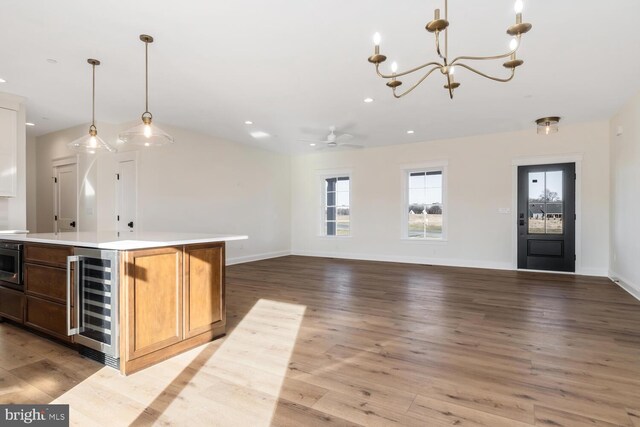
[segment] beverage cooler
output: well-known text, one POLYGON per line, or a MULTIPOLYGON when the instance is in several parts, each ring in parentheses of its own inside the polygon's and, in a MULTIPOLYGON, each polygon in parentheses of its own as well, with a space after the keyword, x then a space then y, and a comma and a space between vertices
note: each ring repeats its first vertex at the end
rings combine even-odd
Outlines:
POLYGON ((67 328, 69 336, 74 336, 74 341, 81 346, 80 353, 88 357, 115 368, 119 369, 119 336, 118 323, 119 317, 118 301, 119 260, 118 251, 81 248, 75 248, 74 255, 67 257, 67 328), (71 306, 72 283, 75 284, 74 307, 71 306))

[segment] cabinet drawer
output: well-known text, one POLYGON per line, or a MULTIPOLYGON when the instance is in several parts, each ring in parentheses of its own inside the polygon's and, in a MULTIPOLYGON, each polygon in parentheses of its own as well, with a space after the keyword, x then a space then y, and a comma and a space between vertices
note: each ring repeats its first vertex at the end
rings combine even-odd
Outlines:
POLYGON ((72 337, 67 336, 66 331, 66 305, 50 302, 36 297, 26 296, 26 315, 25 324, 62 340, 72 342, 72 337))
POLYGON ((25 262, 41 264, 66 268, 66 264, 67 256, 73 255, 73 248, 66 246, 31 244, 25 244, 24 251, 25 262))
POLYGON ((62 304, 66 304, 66 270, 58 268, 26 263, 24 265, 24 273, 25 289, 27 294, 44 298, 51 299, 62 304))
POLYGON ((13 320, 20 323, 24 323, 24 301, 25 297, 22 292, 12 290, 4 288, 0 288, 0 316, 13 320))

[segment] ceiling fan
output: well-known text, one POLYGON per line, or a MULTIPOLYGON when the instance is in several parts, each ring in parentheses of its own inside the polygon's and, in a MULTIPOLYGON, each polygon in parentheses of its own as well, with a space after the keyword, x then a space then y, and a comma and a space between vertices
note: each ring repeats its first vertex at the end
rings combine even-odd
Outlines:
POLYGON ((350 148, 363 148, 362 145, 347 143, 355 137, 353 135, 346 133, 336 133, 336 126, 332 126, 329 128, 330 132, 324 140, 315 140, 301 139, 298 141, 306 142, 310 143, 311 147, 320 146, 318 149, 331 148, 343 147, 350 148))

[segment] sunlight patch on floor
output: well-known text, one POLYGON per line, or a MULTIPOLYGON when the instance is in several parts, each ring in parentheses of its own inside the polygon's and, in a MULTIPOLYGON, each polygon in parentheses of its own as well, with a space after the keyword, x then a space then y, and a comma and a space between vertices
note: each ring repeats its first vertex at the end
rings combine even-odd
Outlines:
POLYGON ((113 425, 145 425, 168 422, 189 425, 232 426, 268 426, 272 418, 305 311, 306 306, 261 299, 254 305, 229 336, 189 351, 126 378, 111 368, 103 368, 57 399, 54 403, 69 403, 71 407, 71 423, 84 426, 90 420, 100 424, 107 420, 113 425))

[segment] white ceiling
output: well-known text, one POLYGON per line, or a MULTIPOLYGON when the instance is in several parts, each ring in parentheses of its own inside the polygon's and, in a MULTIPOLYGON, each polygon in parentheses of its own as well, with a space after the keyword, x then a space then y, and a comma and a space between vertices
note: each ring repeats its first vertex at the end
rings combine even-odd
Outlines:
MULTIPOLYGON (((511 84, 495 83, 460 69, 455 75, 462 84, 453 101, 448 100, 439 72, 402 100, 396 100, 365 59, 372 53, 371 35, 378 30, 383 36, 382 51, 404 68, 435 59, 433 36, 423 29, 443 0, 414 0, 375 2, 368 0, 275 0, 191 1, 4 0, 0 8, 0 77, 6 79, 0 90, 28 97, 28 120, 37 123, 30 131, 39 135, 87 122, 90 117, 90 68, 85 59, 92 57, 103 61, 97 72, 97 121, 120 123, 135 120, 143 111, 144 48, 137 35, 147 32, 157 39, 150 47, 150 108, 157 124, 168 123, 226 139, 285 152, 297 152, 311 149, 298 138, 323 137, 331 124, 359 136, 359 144, 374 146, 532 128, 532 121, 540 116, 561 115, 567 123, 609 118, 631 96, 640 90, 640 35, 635 24, 640 12, 639 0, 596 1, 592 0, 525 0, 525 20, 533 23, 533 30, 525 37, 520 55, 525 61, 511 84), (253 129, 268 132, 274 137, 256 141, 248 135, 253 129), (362 102, 369 96, 376 100, 369 105, 362 102)), ((507 50, 506 27, 513 23, 513 0, 474 1, 450 0, 450 52, 453 56, 493 54, 507 50)), ((500 62, 481 69, 505 74, 500 62)))

